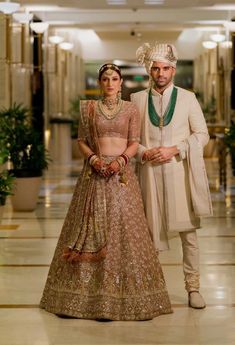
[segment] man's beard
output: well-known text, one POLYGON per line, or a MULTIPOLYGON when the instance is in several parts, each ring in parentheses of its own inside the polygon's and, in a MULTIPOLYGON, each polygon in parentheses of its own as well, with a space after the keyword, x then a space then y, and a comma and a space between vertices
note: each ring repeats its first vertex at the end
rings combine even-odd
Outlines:
POLYGON ((165 79, 160 80, 162 81, 154 80, 154 86, 158 88, 162 88, 165 87, 170 84, 172 80, 168 80, 164 78, 165 79))

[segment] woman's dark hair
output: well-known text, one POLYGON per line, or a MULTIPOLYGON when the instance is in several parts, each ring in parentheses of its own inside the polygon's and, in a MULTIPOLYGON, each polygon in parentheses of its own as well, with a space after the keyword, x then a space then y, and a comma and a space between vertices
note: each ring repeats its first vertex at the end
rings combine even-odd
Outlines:
POLYGON ((107 63, 107 64, 102 65, 100 69, 99 70, 98 79, 101 80, 102 74, 106 71, 110 69, 116 72, 117 72, 120 77, 121 80, 122 78, 121 71, 119 67, 116 65, 111 63, 107 63))

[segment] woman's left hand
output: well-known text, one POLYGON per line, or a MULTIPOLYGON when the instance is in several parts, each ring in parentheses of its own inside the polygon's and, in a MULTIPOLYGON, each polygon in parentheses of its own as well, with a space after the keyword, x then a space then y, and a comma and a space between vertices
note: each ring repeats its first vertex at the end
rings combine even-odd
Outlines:
POLYGON ((109 165, 108 163, 107 170, 107 171, 110 177, 111 176, 117 174, 120 170, 120 166, 118 162, 115 160, 113 160, 109 165))

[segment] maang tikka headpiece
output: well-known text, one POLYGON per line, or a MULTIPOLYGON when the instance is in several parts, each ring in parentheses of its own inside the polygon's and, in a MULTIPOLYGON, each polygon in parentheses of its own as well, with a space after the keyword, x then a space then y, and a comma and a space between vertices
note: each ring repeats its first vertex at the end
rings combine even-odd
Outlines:
POLYGON ((99 74, 98 72, 99 77, 99 81, 101 77, 104 72, 111 73, 109 74, 113 73, 110 71, 116 71, 119 75, 121 79, 122 77, 120 68, 116 65, 111 63, 106 64, 102 65, 100 69, 99 70, 99 74))

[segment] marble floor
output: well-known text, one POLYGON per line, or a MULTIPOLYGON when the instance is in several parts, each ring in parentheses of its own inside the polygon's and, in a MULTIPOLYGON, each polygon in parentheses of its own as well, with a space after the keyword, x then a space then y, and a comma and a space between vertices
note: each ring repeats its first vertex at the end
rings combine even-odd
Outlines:
POLYGON ((59 235, 77 176, 81 168, 81 161, 74 161, 71 166, 61 166, 51 165, 50 169, 45 173, 36 210, 32 212, 13 212, 10 201, 5 206, 0 228, 0 345, 139 345, 159 344, 170 345, 197 345, 201 344, 220 345, 235 344, 235 180, 229 171, 228 178, 228 187, 226 192, 219 188, 218 163, 215 159, 206 161, 209 176, 214 208, 214 217, 203 219, 202 228, 198 232, 201 251, 201 291, 207 302, 207 308, 203 310, 194 310, 187 307, 187 296, 184 290, 181 262, 181 249, 178 237, 173 236, 170 240, 171 250, 160 255, 161 261, 174 311, 172 315, 165 315, 150 321, 138 322, 109 322, 103 323, 95 321, 74 319, 63 319, 39 309, 38 306, 55 246, 59 235))

